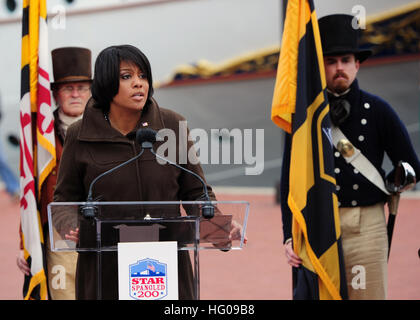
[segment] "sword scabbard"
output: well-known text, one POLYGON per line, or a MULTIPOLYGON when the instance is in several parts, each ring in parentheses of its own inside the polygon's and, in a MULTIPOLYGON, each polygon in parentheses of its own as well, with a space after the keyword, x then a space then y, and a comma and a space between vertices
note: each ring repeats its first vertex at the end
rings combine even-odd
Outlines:
POLYGON ((399 202, 400 198, 400 194, 398 193, 394 193, 396 194, 392 194, 389 198, 388 203, 389 214, 396 215, 397 215, 399 202))

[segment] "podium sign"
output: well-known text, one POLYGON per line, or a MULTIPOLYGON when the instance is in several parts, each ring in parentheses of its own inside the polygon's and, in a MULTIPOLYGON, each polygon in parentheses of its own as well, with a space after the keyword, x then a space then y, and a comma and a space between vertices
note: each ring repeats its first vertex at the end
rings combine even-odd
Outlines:
POLYGON ((118 243, 118 263, 119 285, 119 300, 178 300, 178 262, 177 255, 178 247, 176 241, 164 241, 162 242, 136 242, 118 243))

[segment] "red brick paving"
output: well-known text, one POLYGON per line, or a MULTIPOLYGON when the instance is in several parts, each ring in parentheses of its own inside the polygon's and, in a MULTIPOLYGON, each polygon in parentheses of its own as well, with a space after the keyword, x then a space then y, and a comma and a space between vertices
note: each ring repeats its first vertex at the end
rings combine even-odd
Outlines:
POLYGON ((397 215, 389 261, 389 271, 388 294, 389 299, 420 300, 420 259, 418 253, 420 246, 420 198, 416 199, 402 199, 400 202, 398 215, 397 215))
MULTIPOLYGON (((291 299, 291 271, 285 260, 282 244, 282 226, 280 208, 275 203, 273 195, 218 195, 218 200, 245 200, 250 202, 250 212, 247 230, 248 243, 243 250, 226 253, 214 251, 207 251, 200 253, 201 271, 201 299, 291 299)), ((389 263, 388 290, 388 299, 399 300, 397 299, 416 300, 420 299, 420 259, 417 252, 420 247, 420 197, 412 199, 401 199, 393 237, 393 241, 389 263)))
MULTIPOLYGON (((291 271, 285 260, 282 244, 282 226, 279 206, 275 204, 274 195, 238 195, 218 194, 218 200, 245 200, 250 202, 251 206, 247 231, 248 243, 242 251, 221 252, 217 250, 202 251, 200 255, 201 269, 201 298, 211 300, 216 299, 227 300, 231 299, 256 300, 262 300, 291 299, 291 271)), ((400 202, 400 209, 397 217, 389 265, 388 299, 420 300, 420 260, 417 253, 420 246, 419 230, 420 226, 420 198, 409 199, 403 198, 400 202)), ((15 262, 18 246, 19 208, 11 202, 6 192, 0 192, 1 223, 0 228, 0 244, 2 249, 0 253, 0 300, 18 300, 22 298, 21 290, 23 281, 23 277, 17 268, 15 262)))
POLYGON ((11 201, 11 199, 7 193, 3 191, 0 191, 0 217, 1 221, 0 226, 0 262, 0 300, 11 300, 22 299, 22 293, 23 275, 18 269, 16 265, 16 258, 19 246, 19 240, 18 235, 20 216, 19 206, 11 201))

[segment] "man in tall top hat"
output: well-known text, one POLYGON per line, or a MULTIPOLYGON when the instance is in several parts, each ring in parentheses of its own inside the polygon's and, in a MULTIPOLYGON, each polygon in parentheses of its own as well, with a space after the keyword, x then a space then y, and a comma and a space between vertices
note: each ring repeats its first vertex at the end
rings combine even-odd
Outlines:
MULTIPOLYGON (((319 24, 323 53, 334 145, 335 168, 344 260, 349 299, 387 299, 387 269, 388 243, 384 209, 384 204, 388 197, 384 182, 385 173, 382 167, 385 151, 395 167, 401 161, 408 162, 414 169, 416 175, 420 176, 420 162, 413 148, 406 128, 390 105, 381 98, 360 89, 356 77, 361 64, 371 55, 371 51, 359 48, 360 29, 353 27, 354 16, 342 14, 336 14, 319 18, 319 24)), ((287 205, 288 190, 281 190, 281 200, 286 256, 289 264, 295 267, 300 266, 301 260, 293 251, 291 243, 291 212, 287 205)), ((281 172, 288 172, 287 167, 281 172)), ((282 175, 282 180, 287 178, 282 175)), ((287 159, 283 163, 288 164, 287 159)))
MULTIPOLYGON (((57 179, 57 175, 65 137, 68 127, 72 124, 81 119, 87 103, 91 95, 90 85, 92 81, 91 52, 89 49, 76 47, 65 47, 52 50, 52 58, 54 81, 51 85, 54 99, 57 107, 54 113, 54 125, 55 133, 56 155, 57 158, 56 165, 46 179, 42 187, 40 203, 41 209, 41 221, 44 231, 46 242, 46 256, 48 288, 49 298, 55 300, 75 300, 75 274, 77 258, 77 253, 71 252, 51 252, 48 235, 47 207, 48 203, 52 202, 57 179)), ((22 239, 21 240, 21 251, 17 260, 17 264, 24 274, 29 274, 29 267, 27 262, 24 258, 22 239)))

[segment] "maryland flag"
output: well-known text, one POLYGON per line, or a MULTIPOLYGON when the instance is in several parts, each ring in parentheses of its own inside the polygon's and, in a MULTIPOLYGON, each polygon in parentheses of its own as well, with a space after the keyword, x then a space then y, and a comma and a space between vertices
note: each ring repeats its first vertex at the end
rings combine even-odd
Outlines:
POLYGON ((290 156, 290 163, 282 164, 290 167, 289 176, 289 189, 287 205, 292 213, 292 237, 294 250, 303 261, 301 267, 294 269, 294 299, 344 299, 348 297, 341 248, 341 239, 337 197, 335 193, 335 184, 333 150, 330 127, 329 108, 326 91, 326 84, 321 43, 317 18, 312 0, 289 0, 287 10, 272 106, 272 121, 290 134, 291 141, 290 156))
POLYGON ((46 0, 23 0, 22 29, 21 83, 20 118, 20 173, 21 195, 21 228, 25 257, 30 267, 30 275, 25 277, 23 292, 25 299, 47 299, 47 284, 44 268, 43 249, 44 241, 38 206, 39 195, 42 184, 56 163, 53 114, 51 108, 50 83, 48 69, 48 45, 46 0))

